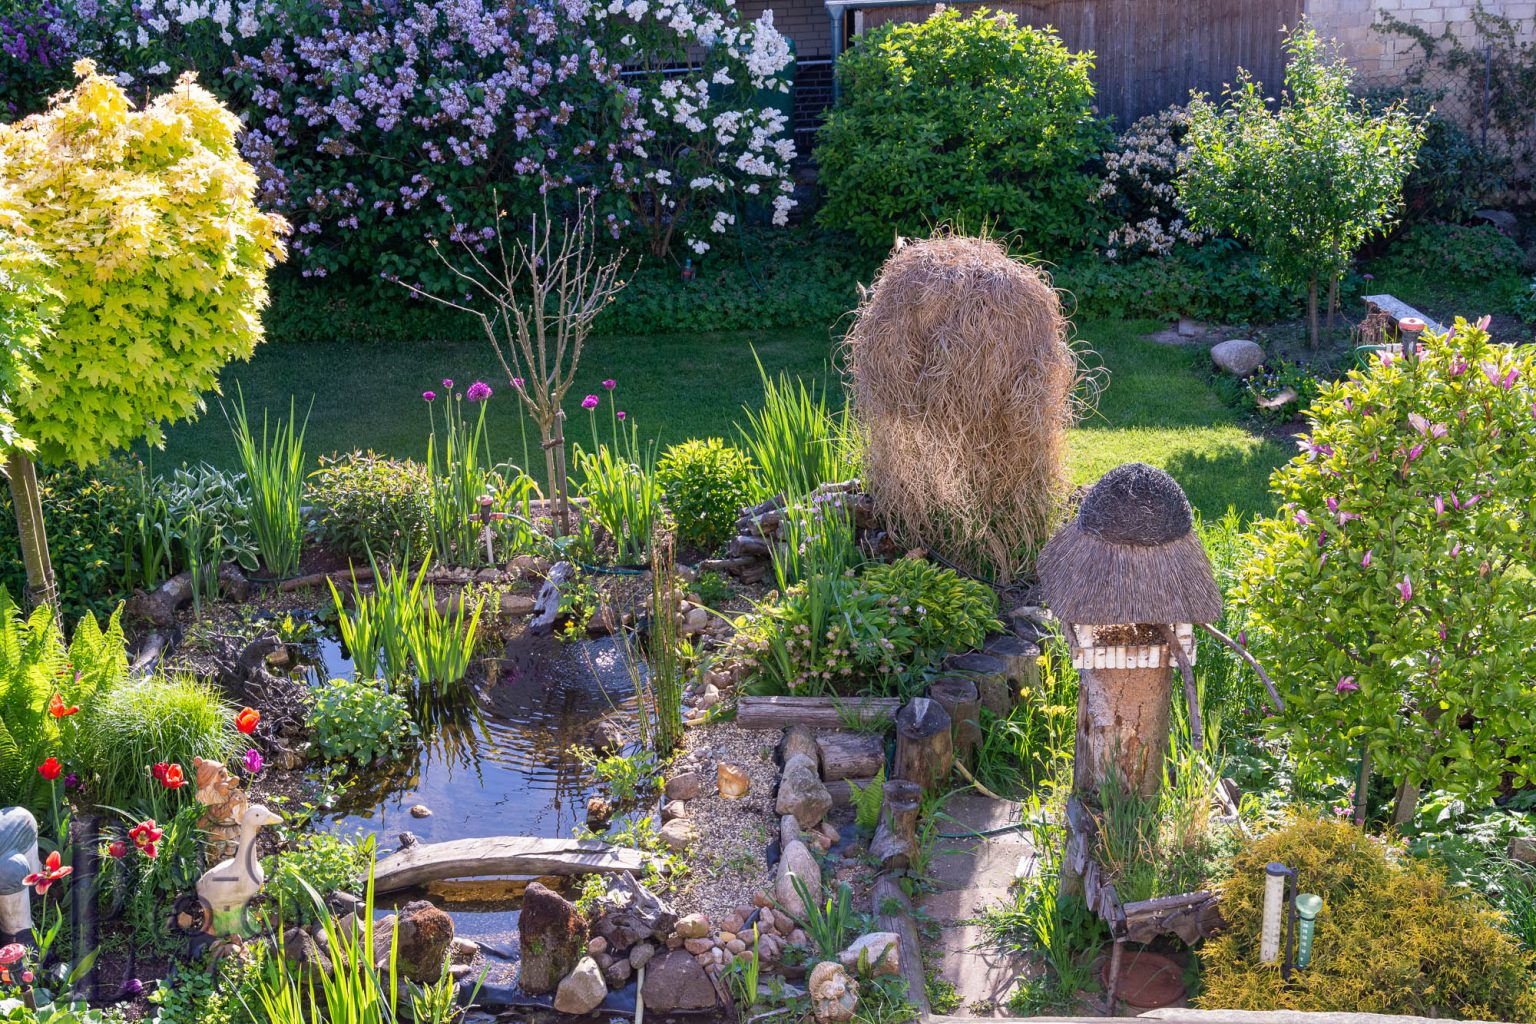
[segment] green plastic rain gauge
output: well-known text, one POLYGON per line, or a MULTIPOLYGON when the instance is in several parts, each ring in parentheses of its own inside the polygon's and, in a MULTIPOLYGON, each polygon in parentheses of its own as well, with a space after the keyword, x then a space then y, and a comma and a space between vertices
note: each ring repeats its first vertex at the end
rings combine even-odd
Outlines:
POLYGON ((1294 907, 1298 918, 1295 963, 1297 968, 1304 969, 1309 965, 1317 917, 1323 907, 1323 900, 1321 896, 1310 893, 1302 893, 1295 898, 1294 907))

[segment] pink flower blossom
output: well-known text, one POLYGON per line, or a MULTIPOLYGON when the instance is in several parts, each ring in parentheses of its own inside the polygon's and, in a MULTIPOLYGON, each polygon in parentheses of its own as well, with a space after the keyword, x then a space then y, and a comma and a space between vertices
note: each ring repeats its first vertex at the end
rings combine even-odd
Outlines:
POLYGON ((1405 574, 1402 581, 1397 586, 1402 602, 1406 603, 1412 600, 1413 592, 1413 587, 1409 575, 1405 574))
POLYGON ((452 378, 446 378, 441 381, 443 389, 451 391, 454 385, 452 378))
POLYGON ((1306 512, 1303 510, 1295 513, 1294 520, 1298 525, 1306 527, 1312 525, 1312 521, 1306 512))
POLYGON ((467 389, 466 396, 467 400, 473 403, 481 402, 491 397, 492 389, 483 382, 477 380, 467 389))
POLYGON ((588 394, 583 399, 581 403, 581 407, 588 410, 593 410, 599 405, 599 399, 597 395, 593 394, 588 394))
POLYGON ((620 421, 624 421, 627 417, 627 412, 621 410, 616 413, 616 418, 620 421))
POLYGON ((525 384, 524 378, 518 377, 513 377, 510 381, 511 386, 520 391, 524 390, 525 384))
POLYGON ((1357 691, 1359 687, 1353 675, 1347 675, 1340 678, 1336 686, 1336 693, 1352 692, 1357 691))
POLYGON ((1445 514, 1445 503, 1442 496, 1436 495, 1432 500, 1432 505, 1436 513, 1437 518, 1443 518, 1445 514))
POLYGON ((1491 324, 1491 315, 1486 315, 1486 314, 1477 320, 1475 326, 1482 331, 1486 331, 1491 324))
POLYGON ((430 403, 435 400, 436 396, 435 392, 428 390, 422 393, 423 400, 430 403))
POLYGON ((1462 543, 1459 539, 1454 545, 1450 551, 1450 557, 1458 557, 1462 549, 1462 543))
POLYGON ((616 388, 617 384, 616 380, 612 379, 606 379, 600 383, 605 390, 613 390, 616 388))
POLYGON ((1519 370, 1513 367, 1501 375, 1500 368, 1495 362, 1484 362, 1479 365, 1489 382, 1505 390, 1510 389, 1520 376, 1519 370))
POLYGON ((1409 449, 1407 456, 1407 461, 1411 463, 1417 459, 1422 453, 1424 446, 1423 444, 1418 444, 1409 449))
POLYGON ((1364 554, 1361 561, 1361 565, 1363 569, 1368 569, 1371 565, 1373 554, 1373 549, 1368 549, 1364 554))

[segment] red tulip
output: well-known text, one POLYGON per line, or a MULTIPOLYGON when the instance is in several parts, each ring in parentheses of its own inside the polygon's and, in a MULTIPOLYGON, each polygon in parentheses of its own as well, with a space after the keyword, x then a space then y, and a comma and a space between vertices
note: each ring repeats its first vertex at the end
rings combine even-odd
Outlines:
POLYGON ((60 854, 56 851, 49 854, 43 866, 40 871, 30 874, 23 879, 23 884, 34 887, 38 895, 44 895, 53 882, 69 876, 74 868, 67 866, 61 866, 60 854))
POLYGON ((55 692, 50 700, 49 711, 54 718, 59 719, 76 714, 80 710, 78 706, 66 706, 60 694, 55 692))
POLYGON ((158 828, 153 819, 149 819, 131 828, 128 835, 138 849, 146 856, 152 859, 157 856, 157 844, 164 834, 163 829, 158 828))
POLYGON ((260 722, 261 717, 259 712, 253 708, 247 706, 235 716, 235 727, 242 733, 248 735, 253 734, 260 722))
POLYGON ((58 779, 62 773, 62 765, 55 757, 50 756, 37 768, 38 772, 48 781, 54 781, 58 779))
POLYGON ((168 789, 180 789, 185 783, 183 768, 178 764, 169 764, 161 781, 164 787, 168 789))
POLYGON ((128 845, 122 840, 116 840, 108 845, 108 852, 111 857, 115 859, 123 859, 128 854, 128 845))

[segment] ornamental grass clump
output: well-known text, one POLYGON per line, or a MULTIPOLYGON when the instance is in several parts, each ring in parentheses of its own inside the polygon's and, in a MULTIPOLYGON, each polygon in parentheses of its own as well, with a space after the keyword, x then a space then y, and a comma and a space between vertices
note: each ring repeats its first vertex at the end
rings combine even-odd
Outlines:
POLYGON ((1304 777, 1383 775, 1398 788, 1397 821, 1410 821, 1419 789, 1443 790, 1474 805, 1528 783, 1536 748, 1536 579, 1531 572, 1536 542, 1527 518, 1536 492, 1536 357, 1530 350, 1492 343, 1485 320, 1473 325, 1461 320, 1445 335, 1426 337, 1414 360, 1388 353, 1323 390, 1309 412, 1310 431, 1298 439, 1302 451, 1271 478, 1281 511, 1255 524, 1232 598, 1254 651, 1274 672, 1287 708, 1280 722, 1304 777))
POLYGON ((1058 297, 1044 271, 1010 256, 998 241, 960 236, 941 236, 900 246, 882 268, 844 344, 853 386, 853 411, 865 445, 865 484, 879 512, 903 544, 931 547, 964 569, 1005 581, 1019 575, 1059 522, 1068 485, 1064 462, 1066 431, 1075 419, 1074 394, 1085 378, 1068 336, 1058 297))
POLYGON ((1219 883, 1226 929, 1199 948, 1203 989, 1195 1005, 1226 1010, 1341 1011, 1507 1021, 1536 1020, 1536 997, 1531 984, 1532 958, 1502 927, 1502 918, 1479 897, 1450 886, 1440 871, 1406 857, 1393 843, 1367 835, 1347 823, 1297 816, 1278 830, 1252 840, 1234 858, 1229 875, 1219 883), (1309 966, 1285 980, 1275 965, 1258 962, 1266 863, 1281 861, 1297 871, 1300 889, 1323 897, 1309 966))

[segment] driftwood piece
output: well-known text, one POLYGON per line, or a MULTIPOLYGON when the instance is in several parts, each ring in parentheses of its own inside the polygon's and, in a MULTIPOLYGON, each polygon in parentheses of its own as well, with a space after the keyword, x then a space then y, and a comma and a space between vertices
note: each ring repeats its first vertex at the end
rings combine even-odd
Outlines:
POLYGON ((648 857, 640 851, 595 841, 506 836, 468 839, 408 846, 379 860, 375 866, 375 890, 382 894, 438 880, 507 875, 576 875, 592 873, 640 873, 644 868, 648 857))
POLYGON ((981 741, 980 708, 978 688, 973 680, 958 675, 937 679, 929 688, 929 696, 940 704, 950 716, 954 753, 957 760, 968 765, 975 749, 981 741))
POLYGON ((1189 945, 1225 927, 1220 912, 1218 893, 1207 890, 1123 904, 1127 940, 1141 943, 1151 942, 1157 935, 1172 932, 1189 945))
POLYGON ((826 781, 825 786, 832 797, 834 806, 839 807, 846 807, 851 806, 853 797, 851 785, 857 785, 861 791, 875 780, 872 777, 826 781))
POLYGON ((819 750, 822 780, 838 780, 852 778, 867 778, 877 773, 885 762, 884 747, 878 734, 849 732, 822 732, 816 735, 815 741, 819 750))
POLYGON ((877 879, 873 888, 873 901, 879 930, 897 934, 900 938, 900 967, 909 987, 905 997, 915 1006, 915 1020, 925 1021, 930 1018, 931 1008, 926 995, 926 979, 921 947, 911 902, 896 878, 884 873, 877 879))
POLYGON ((883 803, 879 822, 869 848, 870 854, 879 859, 882 870, 898 870, 907 868, 917 850, 916 833, 923 791, 920 784, 901 779, 886 781, 882 789, 883 803))
POLYGON ((736 725, 746 729, 779 729, 800 725, 821 729, 838 729, 852 725, 869 726, 888 723, 894 720, 902 702, 896 698, 843 698, 775 696, 769 697, 744 696, 738 699, 736 725))
POLYGON ((1021 690, 1038 690, 1040 683, 1039 659, 1041 652, 1039 646, 1011 633, 997 635, 987 640, 983 647, 983 653, 1000 661, 1003 665, 1006 676, 1013 683, 1012 694, 1015 703, 1021 690))
POLYGON ((527 633, 532 636, 549 635, 553 630, 560 612, 561 596, 561 587, 574 579, 575 571, 571 563, 563 561, 552 566, 536 597, 533 616, 527 628, 527 633))
POLYGON ((184 571, 167 579, 152 591, 136 590, 126 602, 124 616, 128 621, 148 623, 161 628, 175 627, 178 610, 192 601, 194 588, 191 571, 184 571))
POLYGON ((919 783, 926 792, 936 792, 946 784, 953 766, 954 754, 950 717, 939 702, 918 696, 901 709, 896 719, 896 747, 893 777, 919 783))
POLYGON ((760 537, 742 534, 732 539, 728 547, 728 554, 733 559, 745 557, 762 558, 770 558, 772 549, 768 541, 760 537))
POLYGON ((1253 668, 1265 687, 1277 712, 1281 714, 1285 713, 1285 705, 1275 685, 1263 667, 1251 653, 1241 644, 1211 624, 1201 623, 1200 627, 1228 647, 1253 668))
POLYGON ((136 677, 149 674, 168 648, 171 640, 166 633, 156 631, 145 636, 139 647, 129 668, 129 675, 136 677))
POLYGON ((1015 684, 1010 680, 1005 663, 1000 659, 980 651, 950 656, 944 663, 946 671, 953 674, 960 674, 972 679, 977 685, 981 706, 1000 718, 1007 718, 1015 702, 1015 684))
POLYGON ((346 571, 324 572, 310 574, 281 581, 278 585, 279 592, 288 592, 325 586, 333 580, 339 583, 352 581, 361 582, 373 581, 374 575, 372 567, 355 567, 346 571))

